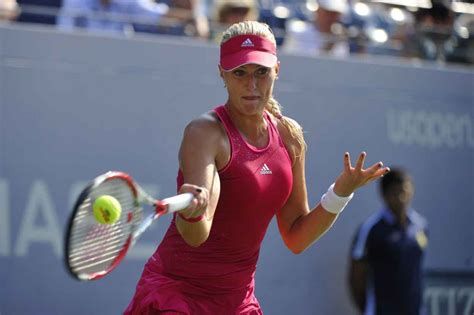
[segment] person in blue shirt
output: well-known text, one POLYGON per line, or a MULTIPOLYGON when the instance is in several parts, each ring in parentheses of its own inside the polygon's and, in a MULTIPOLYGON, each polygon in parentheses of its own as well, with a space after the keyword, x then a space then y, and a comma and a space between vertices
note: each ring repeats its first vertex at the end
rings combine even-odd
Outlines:
POLYGON ((82 28, 87 30, 102 31, 110 31, 127 34, 144 27, 148 30, 156 26, 165 19, 169 19, 169 23, 184 25, 195 20, 194 12, 190 10, 175 8, 165 3, 159 3, 152 0, 63 0, 61 11, 56 23, 58 27, 63 30, 72 30, 76 28, 82 28))
POLYGON ((390 172, 383 177, 380 182, 380 188, 385 207, 372 215, 360 226, 355 235, 351 250, 351 257, 349 275, 349 284, 352 297, 361 314, 370 315, 422 315, 423 286, 422 281, 422 263, 428 241, 426 220, 414 210, 409 207, 414 193, 414 184, 408 172, 400 168, 391 168, 390 172))

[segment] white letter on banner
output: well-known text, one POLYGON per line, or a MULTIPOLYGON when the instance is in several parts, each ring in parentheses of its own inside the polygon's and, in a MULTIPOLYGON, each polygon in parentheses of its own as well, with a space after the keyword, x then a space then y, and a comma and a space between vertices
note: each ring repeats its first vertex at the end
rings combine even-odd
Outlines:
POLYGON ((9 197, 9 187, 7 181, 4 179, 0 179, 0 256, 9 256, 11 252, 10 245, 10 220, 9 197))
POLYGON ((459 289, 458 294, 458 300, 462 300, 464 295, 466 297, 466 301, 464 309, 462 315, 469 315, 474 314, 474 287, 463 287, 459 289))
POLYGON ((19 233, 15 248, 15 254, 18 256, 25 256, 31 243, 48 243, 52 245, 54 253, 59 257, 61 254, 61 243, 62 237, 58 222, 54 205, 45 183, 39 180, 34 182, 30 193, 24 215, 20 226, 19 233), (35 226, 35 220, 42 215, 45 224, 41 226, 35 226))

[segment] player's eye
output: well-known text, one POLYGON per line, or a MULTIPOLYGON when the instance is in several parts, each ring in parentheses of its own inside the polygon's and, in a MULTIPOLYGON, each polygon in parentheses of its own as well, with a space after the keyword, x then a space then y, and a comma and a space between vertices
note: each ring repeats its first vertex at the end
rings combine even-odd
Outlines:
POLYGON ((231 72, 235 75, 233 76, 241 77, 245 75, 245 71, 244 71, 241 69, 236 69, 231 72))
POLYGON ((257 69, 256 74, 258 76, 265 76, 270 73, 270 68, 265 67, 261 67, 257 69))

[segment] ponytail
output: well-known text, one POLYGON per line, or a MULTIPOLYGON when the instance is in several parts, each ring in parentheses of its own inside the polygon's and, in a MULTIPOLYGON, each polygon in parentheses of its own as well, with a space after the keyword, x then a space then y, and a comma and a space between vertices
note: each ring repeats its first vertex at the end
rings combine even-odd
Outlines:
POLYGON ((294 155, 295 159, 301 158, 306 150, 306 143, 304 139, 303 132, 302 128, 292 120, 282 115, 282 108, 278 101, 271 96, 266 106, 266 110, 270 113, 281 122, 290 133, 293 138, 298 142, 298 147, 294 155))

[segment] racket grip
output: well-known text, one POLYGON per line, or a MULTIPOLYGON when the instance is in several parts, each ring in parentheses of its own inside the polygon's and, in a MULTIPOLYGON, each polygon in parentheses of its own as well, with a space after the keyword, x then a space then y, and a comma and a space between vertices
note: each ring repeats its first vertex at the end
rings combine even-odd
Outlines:
POLYGON ((185 194, 181 194, 161 200, 161 203, 166 206, 168 214, 169 213, 170 213, 178 211, 187 208, 193 200, 194 196, 192 193, 183 193, 185 194))

